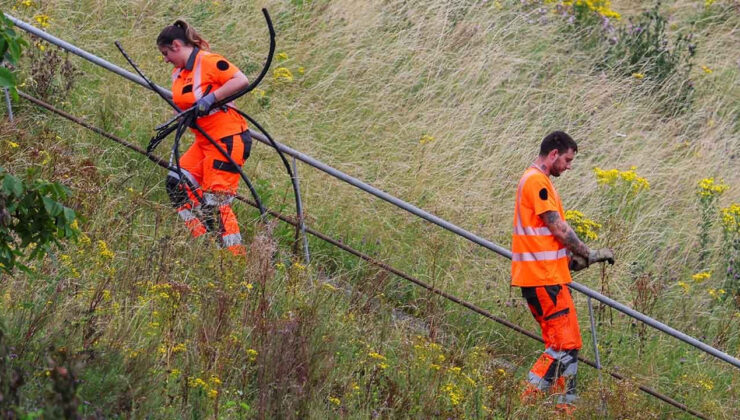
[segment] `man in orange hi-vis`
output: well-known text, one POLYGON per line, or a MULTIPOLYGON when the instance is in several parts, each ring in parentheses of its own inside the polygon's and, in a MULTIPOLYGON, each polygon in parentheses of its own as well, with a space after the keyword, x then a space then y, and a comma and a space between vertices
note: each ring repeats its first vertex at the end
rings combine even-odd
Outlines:
POLYGON ((522 394, 522 402, 533 403, 548 390, 557 394, 556 408, 568 414, 573 413, 576 396, 576 380, 578 352, 582 344, 576 312, 567 283, 571 282, 570 270, 578 271, 594 263, 606 261, 613 265, 614 260, 612 251, 607 248, 592 250, 581 241, 565 220, 562 203, 549 177, 557 177, 570 168, 578 148, 576 143, 567 133, 556 131, 547 135, 541 143, 539 155, 523 175, 518 184, 513 225, 512 256, 512 285, 520 288, 532 314, 541 327, 546 349, 529 372, 526 386, 522 394))
POLYGON ((246 76, 235 66, 219 55, 209 52, 209 44, 186 22, 179 20, 162 30, 156 41, 165 62, 171 63, 174 67, 172 74, 172 90, 174 103, 182 110, 195 106, 198 112, 197 124, 229 154, 233 163, 199 131, 193 129, 196 140, 179 160, 181 174, 171 171, 168 175, 166 186, 170 198, 194 238, 209 232, 218 230, 221 245, 236 255, 242 255, 246 253, 235 214, 230 205, 237 190, 240 177, 239 169, 249 156, 252 142, 245 119, 231 108, 211 109, 216 102, 235 93, 249 84, 246 76), (180 177, 187 177, 187 182, 180 177))

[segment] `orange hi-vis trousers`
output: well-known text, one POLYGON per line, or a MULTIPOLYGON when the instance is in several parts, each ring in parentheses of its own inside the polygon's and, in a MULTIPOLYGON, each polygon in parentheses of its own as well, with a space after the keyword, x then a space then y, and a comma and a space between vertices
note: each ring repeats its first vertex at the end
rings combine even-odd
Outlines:
POLYGON ((552 286, 522 287, 522 295, 526 300, 531 312, 541 328, 546 349, 533 366, 528 375, 528 383, 543 391, 551 390, 559 392, 558 403, 572 404, 576 399, 576 378, 578 362, 578 351, 582 346, 582 342, 575 307, 567 285, 550 285, 552 286))
MULTIPOLYGON (((178 173, 171 171, 167 179, 167 190, 174 205, 177 209, 179 215, 190 231, 194 238, 217 229, 220 236, 221 245, 236 255, 246 254, 236 217, 231 207, 231 203, 236 192, 240 177, 238 168, 228 161, 218 149, 205 139, 196 137, 196 141, 179 160, 181 172, 186 179, 182 179, 178 173)), ((227 151, 236 164, 241 167, 250 154, 252 137, 246 132, 217 140, 223 149, 227 151)))

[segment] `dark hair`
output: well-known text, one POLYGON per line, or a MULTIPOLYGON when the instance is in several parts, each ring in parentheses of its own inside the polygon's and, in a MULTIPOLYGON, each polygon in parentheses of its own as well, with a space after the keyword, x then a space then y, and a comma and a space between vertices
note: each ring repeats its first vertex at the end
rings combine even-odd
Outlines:
POLYGON ((576 143, 569 135, 562 131, 554 131, 546 136, 543 140, 540 147, 540 156, 546 156, 553 150, 557 149, 560 154, 566 153, 571 148, 574 152, 578 152, 578 147, 576 143))
POLYGON ((195 46, 203 50, 209 50, 209 43, 201 37, 195 29, 182 20, 176 20, 174 24, 166 27, 162 30, 157 38, 156 43, 159 46, 168 46, 172 44, 174 40, 179 40, 188 45, 195 46))

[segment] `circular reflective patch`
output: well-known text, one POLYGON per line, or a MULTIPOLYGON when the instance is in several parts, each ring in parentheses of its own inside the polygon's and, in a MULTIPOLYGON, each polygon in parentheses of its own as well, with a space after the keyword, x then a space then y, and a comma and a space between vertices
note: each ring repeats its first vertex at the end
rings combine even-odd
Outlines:
POLYGON ((217 68, 222 71, 224 71, 228 69, 229 68, 229 64, 227 61, 223 60, 219 60, 217 63, 217 68))
POLYGON ((542 188, 539 192, 539 197, 543 200, 547 200, 548 198, 548 193, 546 188, 542 188))

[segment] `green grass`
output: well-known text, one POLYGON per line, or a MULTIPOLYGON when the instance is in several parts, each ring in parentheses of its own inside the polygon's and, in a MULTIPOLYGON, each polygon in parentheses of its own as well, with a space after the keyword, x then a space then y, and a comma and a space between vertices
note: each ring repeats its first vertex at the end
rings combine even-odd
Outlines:
MULTIPOLYGON (((267 50, 267 34, 258 8, 267 6, 276 25, 278 49, 289 57, 273 66, 287 66, 295 76, 293 83, 277 83, 270 73, 261 86, 271 97, 267 110, 250 94, 238 103, 280 141, 499 244, 508 247, 515 184, 547 131, 565 129, 580 143, 574 169, 555 181, 567 209, 577 209, 603 225, 593 246, 613 246, 618 260, 603 280, 598 267, 576 275, 576 280, 738 357, 740 353, 737 306, 708 294, 724 286, 724 246, 718 221, 711 224, 708 263, 698 262, 700 215, 696 182, 712 175, 731 187, 719 198, 718 208, 740 201, 738 58, 736 1, 718 0, 707 10, 699 0, 664 1, 670 33, 693 29, 698 47, 692 76, 696 89, 693 106, 683 115, 668 117, 638 79, 597 71, 601 48, 582 44, 556 15, 543 24, 517 1, 479 2, 464 7, 455 2, 347 1, 336 2, 70 1, 54 0, 30 6, 4 1, 3 9, 28 22, 41 13, 51 16, 49 32, 126 68, 113 43, 119 39, 147 75, 167 87, 170 68, 160 60, 153 41, 161 28, 180 16, 193 23, 218 51, 255 76, 267 50), (592 167, 626 170, 634 165, 651 188, 636 196, 597 185, 592 167), (690 276, 706 269, 714 273, 699 284, 690 276)), ((11 363, 24 372, 20 411, 28 414, 53 405, 53 360, 63 360, 81 380, 76 387, 81 413, 108 417, 201 418, 306 417, 543 417, 552 407, 520 407, 517 388, 542 346, 412 286, 311 237, 312 265, 305 269, 290 264, 291 227, 275 226, 276 245, 259 236, 255 210, 237 204, 242 229, 253 244, 248 263, 235 262, 207 241, 189 242, 163 191, 164 172, 143 158, 74 125, 22 103, 17 105, 18 127, 3 124, 0 134, 0 159, 10 172, 37 165, 46 179, 65 182, 74 192, 72 203, 85 218, 80 227, 91 241, 67 245, 36 266, 37 276, 3 276, 0 291, 4 343, 20 356, 11 363), (426 329, 392 319, 393 309, 421 318, 426 329), (265 274, 273 248, 282 267, 265 274), (105 259, 96 241, 104 240, 115 256, 105 259), (320 285, 328 277, 350 293, 320 285), (160 287, 182 287, 176 300, 160 287)), ((299 163, 299 173, 309 225, 532 331, 537 329, 518 293, 508 287, 508 261, 299 163)), ((645 384, 717 419, 738 417, 738 371, 616 313, 598 324, 603 363, 633 379, 620 384, 584 366, 579 374, 580 417, 599 417, 602 397, 612 418, 667 418, 682 414, 636 390, 635 383, 645 384)), ((155 94, 74 57, 70 58, 84 73, 65 98, 50 98, 55 104, 142 147, 170 111, 155 94)), ((269 207, 294 214, 290 186, 275 152, 259 144, 244 168, 269 207)), ((586 356, 592 359, 585 298, 577 296, 586 356)), ((649 6, 637 1, 614 1, 612 7, 626 18, 649 6)))

